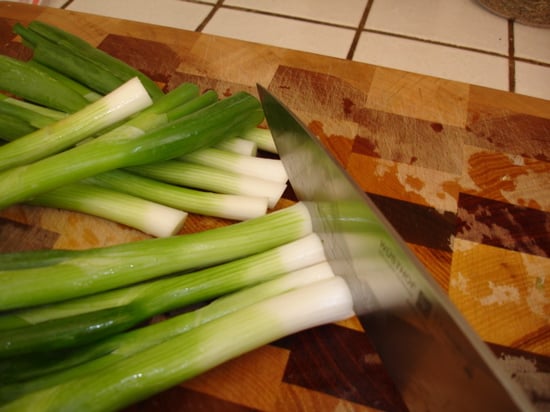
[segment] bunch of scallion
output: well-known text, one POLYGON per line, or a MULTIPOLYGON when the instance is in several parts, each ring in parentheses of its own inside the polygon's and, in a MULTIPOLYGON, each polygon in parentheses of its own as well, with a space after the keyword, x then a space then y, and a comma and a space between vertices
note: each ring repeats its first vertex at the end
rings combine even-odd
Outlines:
POLYGON ((196 85, 183 84, 166 94, 148 77, 121 61, 93 47, 78 37, 46 23, 34 20, 26 27, 17 23, 13 29, 33 51, 31 60, 25 62, 0 55, 0 89, 16 97, 0 96, 0 138, 9 142, 0 146, 0 188, 3 192, 0 209, 19 203, 61 208, 95 215, 130 226, 157 237, 171 236, 180 230, 189 212, 237 220, 244 220, 262 215, 276 205, 286 187, 286 177, 279 160, 255 158, 257 147, 273 152, 274 147, 268 130, 255 127, 263 117, 257 101, 250 95, 239 93, 221 102, 212 90, 200 94, 196 85), (206 166, 172 159, 195 152, 201 147, 212 152, 201 157, 206 166), (253 165, 259 170, 279 169, 276 181, 255 176, 254 169, 242 168, 241 164, 253 165), (175 165, 185 170, 174 179, 175 165), (244 139, 233 137, 240 134, 244 139))
POLYGON ((209 146, 254 127, 264 118, 257 98, 242 92, 220 101, 213 91, 195 97, 197 86, 183 84, 152 104, 136 77, 106 96, 90 104, 83 109, 56 122, 0 146, 0 187, 3 193, 0 208, 23 202, 53 207, 60 207, 94 214, 128 224, 158 236, 165 236, 175 232, 181 227, 182 211, 206 214, 240 220, 266 213, 268 200, 262 194, 244 197, 220 193, 211 193, 179 187, 120 170, 125 167, 148 164, 166 160, 209 146), (112 103, 110 99, 130 86, 130 97, 142 96, 150 106, 143 110, 133 111, 134 116, 116 127, 97 136, 97 132, 126 117, 114 117, 121 108, 130 109, 130 104, 112 103), (121 174, 124 180, 120 186, 112 185, 121 174), (163 223, 162 219, 171 217, 175 224, 163 223), (110 212, 125 210, 118 218, 110 212), (152 202, 162 204, 157 209, 152 202), (170 209, 180 210, 173 214, 170 209), (136 214, 129 211, 136 209, 136 214))
POLYGON ((353 316, 351 297, 344 280, 334 276, 325 259, 322 244, 314 233, 308 209, 301 203, 266 213, 279 202, 288 180, 280 159, 257 157, 258 150, 277 153, 268 130, 258 127, 264 117, 258 99, 242 91, 221 100, 213 90, 201 93, 195 84, 182 84, 166 93, 142 73, 59 28, 36 21, 25 27, 16 23, 15 30, 33 51, 33 58, 26 63, 0 55, 0 89, 8 93, 0 95, 0 150, 0 210, 18 203, 61 208, 88 213, 132 226, 155 236, 146 240, 87 250, 47 250, 0 254, 0 411, 102 411, 117 410, 159 392, 255 348, 298 331, 353 316), (192 234, 177 235, 188 212, 244 221, 192 234), (169 313, 165 321, 149 324, 152 317, 169 313))
POLYGON ((43 22, 33 21, 26 27, 17 23, 13 29, 33 51, 32 60, 25 62, 0 55, 0 66, 7 74, 0 79, 0 88, 19 98, 5 97, 0 101, 0 138, 10 142, 0 146, 0 188, 6 189, 0 208, 22 202, 35 205, 60 208, 91 214, 133 227, 157 237, 170 236, 182 228, 188 212, 236 220, 244 220, 262 215, 275 206, 286 188, 286 174, 279 160, 256 157, 257 149, 275 151, 269 130, 256 127, 262 119, 259 103, 250 95, 239 93, 221 102, 213 90, 201 94, 196 85, 184 84, 165 94, 148 77, 121 61, 93 47, 78 37, 43 22), (140 107, 122 103, 130 97, 143 99, 140 107), (184 129, 194 119, 206 119, 201 126, 184 129), (149 156, 142 149, 137 157, 132 145, 142 148, 148 145, 149 156), (257 176, 255 170, 276 171, 264 176, 257 176), (199 161, 183 159, 194 151, 199 161), (218 122, 217 131, 209 127, 218 122), (21 183, 13 188, 12 181, 21 183), (93 163, 81 159, 95 159, 93 163), (177 133, 179 144, 173 138, 177 133), (240 109, 242 117, 235 115, 240 109), (191 139, 189 133, 198 134, 191 139))
POLYGON ((325 323, 344 319, 353 315, 351 297, 345 281, 334 275, 325 260, 322 243, 312 231, 312 223, 306 206, 299 203, 254 219, 192 234, 145 240, 115 246, 77 251, 59 250, 0 254, 0 280, 4 286, 0 298, 0 411, 30 410, 40 404, 40 410, 115 410, 138 401, 220 364, 234 357, 289 334, 325 323), (207 305, 147 326, 139 326, 153 316, 199 303, 207 305), (76 390, 81 384, 88 388, 83 392, 76 390))

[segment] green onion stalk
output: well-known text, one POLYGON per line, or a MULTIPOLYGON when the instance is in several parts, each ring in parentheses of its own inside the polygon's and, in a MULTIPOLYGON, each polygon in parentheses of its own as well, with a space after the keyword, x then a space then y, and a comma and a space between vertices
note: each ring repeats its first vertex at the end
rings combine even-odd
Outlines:
POLYGON ((156 315, 206 301, 273 278, 288 272, 321 262, 325 259, 322 244, 315 234, 299 240, 233 261, 194 272, 149 282, 69 301, 5 315, 4 319, 0 318, 4 328, 10 323, 14 327, 0 331, 0 358, 55 350, 79 346, 124 331, 156 315), (29 326, 20 326, 27 322, 29 326))
POLYGON ((64 75, 58 71, 51 68, 43 65, 33 60, 31 60, 26 63, 48 73, 52 78, 54 78, 66 86, 74 90, 78 93, 85 99, 90 102, 93 102, 100 99, 103 95, 108 93, 101 94, 94 91, 80 83, 64 75))
MULTIPOLYGON (((218 101, 218 96, 216 92, 211 90, 199 95, 199 90, 197 85, 190 83, 183 83, 162 97, 158 99, 150 106, 110 130, 106 130, 102 135, 94 137, 94 140, 132 139, 174 121, 179 120, 185 116, 203 108, 218 101)), ((83 144, 90 140, 84 140, 83 144)))
POLYGON ((268 204, 268 198, 261 196, 232 195, 196 190, 165 183, 157 180, 144 177, 122 170, 113 170, 87 178, 83 181, 92 185, 101 186, 111 190, 138 197, 176 209, 198 214, 234 220, 245 220, 261 216, 267 212, 268 204))
MULTIPOLYGON (((304 205, 299 203, 290 207, 273 212, 261 217, 201 232, 165 238, 155 238, 107 247, 76 251, 72 250, 50 255, 43 253, 36 254, 38 259, 45 257, 44 266, 37 262, 32 266, 22 269, 4 270, 0 271, 0 280, 3 286, 0 295, 0 310, 8 310, 56 302, 109 290, 180 271, 190 270, 209 265, 218 264, 272 248, 297 239, 311 233, 311 220, 308 212, 304 205)), ((13 267, 14 262, 25 260, 33 261, 33 252, 0 255, 0 269, 4 260, 13 267)))
POLYGON ((13 373, 6 374, 6 382, 0 389, 0 403, 5 403, 29 393, 81 377, 100 370, 117 362, 201 325, 235 311, 288 291, 335 276, 329 264, 324 261, 282 275, 266 281, 223 296, 198 309, 170 317, 163 321, 155 323, 107 338, 95 343, 79 347, 71 352, 64 351, 62 356, 57 357, 55 352, 42 360, 42 369, 37 368, 36 361, 28 366, 29 358, 25 357, 26 365, 12 363, 13 373), (17 381, 17 375, 21 376, 21 371, 28 372, 25 381, 17 381))
POLYGON ((18 106, 10 103, 7 99, 2 99, 4 100, 0 100, 0 113, 3 114, 8 115, 26 122, 35 129, 41 128, 46 126, 55 122, 56 120, 49 117, 36 112, 36 111, 29 108, 18 106))
POLYGON ((26 62, 0 54, 0 72, 3 74, 0 77, 0 89, 31 102, 42 105, 46 107, 68 113, 74 113, 86 107, 90 102, 73 89, 67 86, 51 76, 49 73, 36 66, 31 65, 26 62))
POLYGON ((33 61, 57 71, 81 84, 85 85, 101 95, 104 95, 119 87, 124 81, 110 72, 105 70, 93 63, 88 62, 79 56, 74 54, 67 50, 47 41, 39 41, 33 49, 33 61))
POLYGON ((215 146, 218 150, 219 149, 236 153, 243 155, 252 156, 257 156, 257 145, 253 141, 237 137, 232 137, 234 138, 227 139, 215 146))
POLYGON ((99 186, 81 183, 73 183, 39 195, 25 203, 29 204, 75 211, 101 217, 139 230, 156 237, 165 237, 177 234, 183 226, 188 214, 187 212, 163 204, 99 186))
POLYGON ((175 160, 170 160, 162 162, 151 163, 128 168, 132 173, 173 184, 207 191, 244 196, 263 197, 267 198, 269 208, 275 207, 285 191, 287 184, 282 182, 277 182, 239 173, 226 171, 215 167, 201 165, 175 160))
MULTIPOLYGON (((145 198, 84 183, 82 182, 74 183, 40 194, 25 202, 29 204, 66 209, 101 217, 135 228, 153 236, 162 237, 174 235, 180 230, 187 216, 187 212, 177 203, 168 204, 159 202, 153 197, 149 196, 145 198)), ((189 83, 183 83, 134 116, 123 124, 95 139, 131 139, 180 117, 207 106, 217 101, 217 95, 213 90, 199 96, 199 90, 196 85, 189 83)), ((257 212, 254 216, 261 215, 257 212)), ((90 141, 86 140, 80 144, 90 141)))
MULTIPOLYGON (((185 190, 164 184, 164 188, 154 180, 147 179, 147 185, 138 187, 141 196, 133 196, 130 190, 114 190, 83 182, 70 184, 38 195, 25 202, 29 204, 66 209, 101 217, 132 227, 157 237, 164 237, 176 234, 181 228, 187 216, 187 211, 241 220, 259 216, 266 213, 267 205, 266 199, 237 196, 231 196, 195 191, 188 193, 189 189, 185 190)), ((200 96, 198 88, 195 84, 184 83, 158 100, 151 106, 144 110, 122 125, 98 138, 102 139, 138 136, 147 131, 166 123, 171 119, 191 113, 217 101, 217 93, 210 91, 200 96)), ((127 181, 122 184, 123 189, 131 182, 127 181)))
POLYGON ((275 159, 251 156, 244 155, 211 147, 209 147, 183 156, 179 159, 188 162, 218 168, 225 171, 248 175, 258 177, 267 180, 283 183, 288 182, 288 176, 284 167, 280 159, 275 159))
POLYGON ((122 127, 125 127, 138 129, 138 134, 145 132, 197 110, 217 101, 217 96, 215 93, 200 97, 199 89, 197 85, 185 82, 179 85, 127 120, 119 127, 113 129, 96 138, 104 139, 113 138, 122 133, 122 127))
POLYGON ((137 76, 141 81, 153 100, 162 97, 163 93, 159 86, 146 75, 123 61, 96 48, 81 38, 50 24, 36 20, 25 27, 18 23, 14 26, 14 32, 21 36, 25 44, 34 50, 35 54, 34 58, 39 62, 78 80, 91 89, 110 91, 109 87, 116 87, 116 79, 121 83, 137 76), (35 55, 39 48, 40 58, 35 55))
POLYGON ((25 101, 4 95, 0 93, 0 100, 4 102, 4 103, 8 103, 14 106, 19 107, 30 110, 38 114, 49 118, 54 121, 63 119, 69 115, 67 112, 61 111, 42 106, 31 102, 25 101))
MULTIPOLYGON (((3 195, 0 201, 0 209, 29 199, 37 195, 70 183, 110 170, 165 160, 185 154, 218 143, 226 136, 235 134, 253 127, 263 120, 263 113, 259 101, 250 94, 240 92, 181 118, 138 136, 110 138, 106 139, 97 138, 62 152, 26 165, 12 168, 0 172, 0 191, 3 195)), ((8 144, 17 143, 20 139, 8 144)))
POLYGON ((5 145, 0 148, 0 171, 31 163, 67 148, 92 134, 129 116, 149 106, 152 102, 139 80, 135 77, 108 95, 97 101, 88 105, 77 112, 53 124, 43 127, 28 135, 19 138, 5 145))
POLYGON ((37 404, 44 411, 68 411, 72 410, 103 411, 118 410, 167 389, 254 349, 294 333, 328 323, 343 320, 354 315, 350 292, 344 280, 339 277, 331 277, 255 303, 213 320, 135 354, 97 371, 24 396, 0 408, 2 412, 35 410, 37 404))
POLYGON ((26 121, 16 117, 6 114, 0 112, 0 139, 8 142, 16 139, 24 135, 31 133, 37 129, 31 125, 26 121))
POLYGON ((265 151, 269 153, 277 154, 277 149, 271 133, 269 129, 263 128, 257 127, 259 128, 254 128, 247 131, 240 136, 244 139, 250 140, 256 144, 258 148, 265 151))

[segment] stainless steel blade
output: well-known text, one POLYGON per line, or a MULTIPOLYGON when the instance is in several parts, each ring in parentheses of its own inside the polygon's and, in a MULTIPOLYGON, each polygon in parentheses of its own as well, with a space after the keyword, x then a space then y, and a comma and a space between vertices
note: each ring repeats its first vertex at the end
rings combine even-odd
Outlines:
POLYGON ((257 85, 267 121, 297 197, 307 205, 313 217, 315 230, 322 238, 328 258, 336 273, 346 279, 353 295, 356 312, 409 409, 413 411, 534 411, 534 407, 525 393, 500 367, 495 356, 469 325, 371 200, 354 182, 347 173, 300 120, 266 89, 257 85))

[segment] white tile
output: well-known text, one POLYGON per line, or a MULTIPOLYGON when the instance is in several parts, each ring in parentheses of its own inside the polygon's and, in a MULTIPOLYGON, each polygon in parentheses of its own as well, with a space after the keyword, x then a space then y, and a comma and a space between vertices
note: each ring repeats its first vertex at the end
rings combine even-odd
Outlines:
POLYGON ((383 32, 399 34, 425 40, 435 41, 470 48, 504 54, 508 53, 507 28, 507 22, 482 8, 475 0, 408 0, 375 0, 366 22, 366 28, 383 32))
POLYGON ((516 93, 523 94, 548 100, 550 100, 550 67, 521 62, 516 62, 516 93))
POLYGON ((212 6, 175 0, 102 0, 75 0, 66 8, 69 10, 77 11, 124 19, 137 21, 172 27, 189 30, 195 30, 208 14, 212 8, 212 6))
POLYGON ((354 35, 354 30, 335 27, 249 12, 220 8, 206 26, 203 32, 232 38, 310 52, 337 57, 345 58, 354 35))
POLYGON ((359 23, 367 4, 367 0, 342 0, 336 5, 334 0, 265 0, 261 1, 249 0, 226 0, 223 4, 229 6, 235 6, 277 14, 308 19, 342 25, 346 25, 356 27, 359 23))
POLYGON ((508 63, 506 58, 444 46, 382 34, 365 32, 360 37, 353 60, 360 61, 386 67, 448 79, 503 90, 508 90, 508 63))
POLYGON ((519 24, 515 24, 514 27, 515 51, 515 56, 518 57, 530 59, 536 61, 550 63, 550 29, 533 27, 519 24))

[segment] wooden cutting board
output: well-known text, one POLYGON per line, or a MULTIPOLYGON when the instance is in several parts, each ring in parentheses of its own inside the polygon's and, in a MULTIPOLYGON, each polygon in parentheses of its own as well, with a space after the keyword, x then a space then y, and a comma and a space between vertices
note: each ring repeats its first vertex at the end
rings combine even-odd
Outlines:
MULTIPOLYGON (((268 87, 302 118, 378 205, 464 315, 502 361, 533 394, 550 401, 550 102, 470 85, 333 58, 169 28, 53 9, 9 3, 0 3, 0 53, 27 59, 31 54, 12 33, 12 24, 40 19, 68 30, 147 73, 167 90, 187 80, 218 91, 223 97, 242 89, 255 94, 256 82, 268 87)), ((127 410, 292 411, 318 410, 359 411, 400 411, 406 409, 365 333, 355 319, 291 336, 247 354, 212 371, 132 407, 127 410)), ((87 248, 142 239, 146 235, 119 225, 76 213, 18 205, 0 211, 0 252, 46 248, 87 248)), ((191 216, 184 232, 202 230, 229 223, 217 219, 191 216)), ((293 200, 284 199, 278 207, 283 207, 293 200)))

